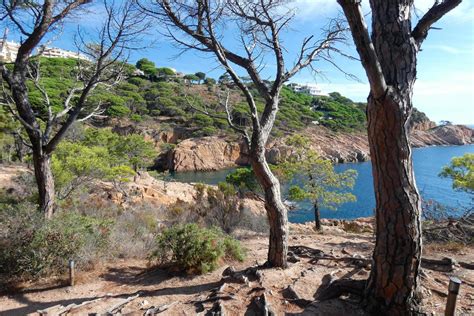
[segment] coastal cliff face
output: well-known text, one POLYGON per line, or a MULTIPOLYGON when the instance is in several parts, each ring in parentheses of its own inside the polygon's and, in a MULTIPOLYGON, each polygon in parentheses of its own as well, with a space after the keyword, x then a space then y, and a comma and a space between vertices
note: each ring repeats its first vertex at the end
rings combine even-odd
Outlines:
POLYGON ((463 145, 470 144, 474 143, 474 130, 468 127, 461 125, 446 125, 432 128, 428 130, 413 130, 411 136, 411 140, 412 146, 417 147, 423 147, 437 145, 463 145))
MULTIPOLYGON (((170 170, 178 172, 189 171, 213 171, 248 164, 247 150, 244 144, 218 137, 193 138, 187 139, 177 144, 175 148, 166 155, 166 161, 162 166, 170 170)), ((349 133, 335 132, 320 126, 314 126, 306 129, 303 133, 310 138, 313 148, 323 157, 336 163, 359 162, 370 160, 369 146, 366 133, 361 132, 349 133)), ((474 130, 462 125, 450 125, 434 127, 434 123, 429 121, 413 126, 411 134, 411 142, 413 147, 423 147, 437 145, 462 145, 474 143, 474 130)), ((285 144, 283 139, 270 141, 267 150, 268 163, 277 164, 292 154, 292 149, 285 144)))

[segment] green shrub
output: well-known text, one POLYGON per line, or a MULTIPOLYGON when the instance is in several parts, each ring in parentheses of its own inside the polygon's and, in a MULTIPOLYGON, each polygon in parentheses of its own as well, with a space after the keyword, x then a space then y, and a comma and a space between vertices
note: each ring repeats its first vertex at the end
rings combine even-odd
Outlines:
POLYGON ((256 179, 252 169, 249 167, 241 167, 243 168, 238 168, 226 176, 226 182, 233 185, 241 192, 246 191, 258 191, 259 185, 256 179))
POLYGON ((109 220, 98 219, 93 217, 80 215, 76 213, 64 213, 58 214, 50 221, 45 220, 40 212, 38 212, 35 206, 30 204, 21 204, 14 207, 10 206, 4 207, 0 214, 0 274, 7 275, 9 279, 35 279, 40 277, 60 274, 65 272, 68 267, 67 263, 69 259, 74 259, 80 268, 88 265, 94 256, 104 252, 108 245, 109 240, 108 236, 113 222, 109 220))
POLYGON ((130 109, 125 106, 119 105, 112 105, 107 109, 106 114, 112 117, 123 117, 131 113, 130 109))
POLYGON ((137 114, 131 114, 130 117, 131 120, 135 122, 139 122, 143 121, 143 117, 141 115, 137 114))
POLYGON ((198 137, 201 136, 210 136, 214 135, 218 133, 218 131, 215 127, 211 126, 207 126, 202 128, 198 131, 194 133, 194 136, 198 137))
POLYGON ((191 273, 206 273, 216 269, 221 259, 233 259, 241 261, 244 259, 244 252, 238 241, 226 235, 217 228, 206 229, 202 228, 195 224, 187 224, 173 226, 164 230, 157 238, 156 243, 156 249, 151 253, 150 260, 157 260, 159 264, 171 265, 181 270, 191 273))

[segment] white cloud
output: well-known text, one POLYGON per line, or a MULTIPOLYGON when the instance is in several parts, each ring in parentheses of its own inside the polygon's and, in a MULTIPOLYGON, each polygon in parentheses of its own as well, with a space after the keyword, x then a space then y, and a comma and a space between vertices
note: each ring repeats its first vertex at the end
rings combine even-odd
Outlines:
POLYGON ((290 4, 290 7, 294 7, 296 10, 296 14, 297 18, 305 19, 316 16, 327 15, 331 13, 335 13, 339 8, 339 6, 335 0, 296 0, 290 4))
POLYGON ((370 91, 370 87, 368 83, 322 83, 318 86, 326 93, 334 92, 338 92, 345 96, 350 98, 357 102, 365 102, 370 91))
MULTIPOLYGON (((468 95, 474 96, 474 92, 472 88, 474 85, 474 74, 470 73, 460 73, 456 74, 452 73, 449 77, 444 78, 444 80, 418 80, 415 84, 414 91, 414 95, 418 97, 429 96, 431 97, 436 96, 452 96, 454 100, 459 94, 468 95)), ((466 103, 472 103, 474 101, 471 96, 471 100, 465 100, 466 103)))
POLYGON ((436 45, 432 44, 428 44, 423 48, 425 49, 436 50, 454 55, 467 54, 473 54, 474 52, 474 47, 468 48, 461 48, 448 45, 442 45, 444 44, 436 45))

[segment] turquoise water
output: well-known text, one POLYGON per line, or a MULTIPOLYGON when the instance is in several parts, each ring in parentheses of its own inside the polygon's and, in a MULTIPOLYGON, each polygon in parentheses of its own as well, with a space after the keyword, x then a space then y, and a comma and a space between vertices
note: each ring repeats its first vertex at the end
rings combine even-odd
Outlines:
MULTIPOLYGON (((468 145, 464 146, 443 146, 419 148, 413 150, 414 167, 417 185, 424 199, 432 199, 445 205, 452 207, 468 206, 472 199, 466 193, 455 191, 451 188, 451 180, 438 177, 439 172, 443 166, 449 163, 452 157, 461 156, 466 153, 474 153, 474 145, 468 145)), ((349 169, 355 169, 358 173, 358 177, 353 192, 357 198, 356 202, 347 203, 339 207, 336 211, 324 209, 320 210, 322 218, 326 218, 349 219, 373 215, 373 211, 375 207, 375 201, 372 180, 371 166, 370 162, 364 162, 362 163, 355 163, 339 164, 335 166, 336 170, 341 171, 349 169)), ((221 181, 225 181, 226 175, 233 170, 231 169, 212 172, 196 172, 180 173, 173 175, 174 180, 182 182, 200 182, 210 184, 216 184, 221 181)), ((301 202, 297 204, 296 209, 289 212, 289 221, 297 223, 313 220, 313 211, 309 202, 301 202)), ((285 192, 285 185, 282 191, 285 192)))

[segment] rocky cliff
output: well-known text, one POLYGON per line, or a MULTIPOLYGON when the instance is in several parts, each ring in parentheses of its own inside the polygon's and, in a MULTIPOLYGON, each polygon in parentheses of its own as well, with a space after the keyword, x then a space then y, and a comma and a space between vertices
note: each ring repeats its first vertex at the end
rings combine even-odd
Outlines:
POLYGON ((244 165, 248 163, 246 155, 246 149, 244 144, 218 137, 204 137, 202 138, 195 138, 187 139, 179 143, 176 147, 168 156, 168 169, 175 171, 210 171, 233 167, 237 165, 244 165))
POLYGON ((413 130, 411 134, 411 142, 414 147, 421 147, 437 145, 463 145, 470 144, 474 143, 474 130, 468 127, 461 125, 446 125, 444 126, 439 126, 426 130, 413 130))
MULTIPOLYGON (((187 171, 211 171, 248 164, 247 149, 243 144, 223 138, 212 136, 214 137, 194 138, 187 139, 177 144, 175 148, 167 155, 166 162, 161 166, 178 172, 187 171)), ((337 163, 356 162, 367 161, 370 157, 368 141, 366 133, 361 132, 349 133, 335 132, 320 126, 307 128, 303 133, 312 140, 313 148, 323 157, 337 163)), ((462 145, 474 143, 474 130, 462 125, 452 125, 433 127, 433 122, 428 122, 421 125, 414 126, 411 133, 411 142, 414 147, 421 147, 437 145, 462 145)), ((292 154, 292 149, 284 144, 284 139, 270 141, 267 150, 267 158, 270 163, 275 164, 292 154)))

